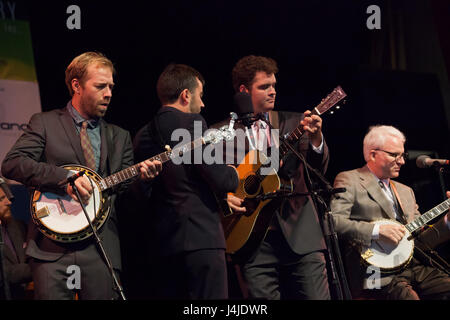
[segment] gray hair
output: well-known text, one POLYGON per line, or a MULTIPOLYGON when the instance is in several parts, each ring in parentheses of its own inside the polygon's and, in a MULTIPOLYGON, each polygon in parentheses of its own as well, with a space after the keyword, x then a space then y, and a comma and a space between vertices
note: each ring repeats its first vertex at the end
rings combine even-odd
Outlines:
POLYGON ((363 144, 363 148, 364 158, 366 162, 368 162, 370 153, 371 150, 383 147, 387 138, 390 137, 395 137, 401 139, 405 144, 406 140, 405 135, 399 130, 392 126, 380 125, 370 126, 368 132, 364 138, 363 144))

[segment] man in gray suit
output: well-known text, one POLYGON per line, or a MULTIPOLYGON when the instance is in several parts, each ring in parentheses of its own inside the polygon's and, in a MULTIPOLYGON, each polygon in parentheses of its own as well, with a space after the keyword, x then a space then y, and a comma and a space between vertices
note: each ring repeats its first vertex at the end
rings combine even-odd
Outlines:
MULTIPOLYGON (((340 194, 332 200, 331 207, 339 238, 346 243, 344 253, 349 282, 353 295, 360 295, 384 299, 448 299, 450 295, 450 276, 433 266, 425 265, 414 257, 405 269, 393 274, 381 274, 380 283, 380 290, 374 290, 367 280, 372 273, 361 265, 359 252, 354 248, 360 246, 370 246, 372 240, 380 239, 393 245, 397 245, 405 234, 405 227, 401 225, 375 225, 370 222, 381 219, 399 220, 403 224, 411 222, 420 215, 413 190, 407 186, 391 179, 398 178, 401 166, 405 164, 404 144, 406 140, 405 136, 397 129, 391 126, 383 126, 379 125, 370 128, 364 139, 364 156, 366 163, 364 167, 338 174, 333 185, 337 188, 346 188, 346 192, 340 194)), ((450 238, 448 214, 434 225, 434 229, 420 235, 421 241, 433 246, 450 238)))
MULTIPOLYGON (((91 168, 103 177, 110 175, 133 165, 133 149, 129 132, 105 122, 102 118, 106 112, 112 96, 114 68, 112 62, 101 53, 87 52, 75 57, 66 70, 66 84, 72 97, 65 108, 36 114, 32 116, 27 128, 6 156, 2 165, 2 171, 5 177, 18 181, 29 187, 61 194, 66 193, 77 199, 71 186, 61 186, 60 182, 67 178, 72 173, 60 166, 71 164, 80 164, 91 168)), ((80 299, 112 299, 117 297, 111 275, 92 237, 79 242, 68 244, 54 241, 40 233, 36 225, 31 224, 28 234, 28 244, 26 253, 30 256, 36 299, 74 299, 76 292, 80 299), (67 284, 68 277, 72 275, 68 268, 73 265, 79 266, 81 287, 77 290, 69 288, 67 284)), ((111 197, 112 210, 108 219, 98 232, 115 271, 121 269, 120 249, 117 227, 117 217, 114 206, 117 195, 122 195, 126 188, 122 183, 111 197)), ((161 169, 160 161, 151 162, 147 160, 140 163, 140 179, 149 181, 156 176, 161 169)), ((88 179, 83 176, 75 181, 83 202, 88 202, 93 190, 88 179)))

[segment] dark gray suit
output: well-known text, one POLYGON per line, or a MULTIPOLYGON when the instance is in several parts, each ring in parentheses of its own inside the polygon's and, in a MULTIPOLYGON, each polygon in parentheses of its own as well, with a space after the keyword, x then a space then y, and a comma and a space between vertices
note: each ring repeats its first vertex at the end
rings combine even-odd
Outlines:
MULTIPOLYGON (((77 164, 86 165, 78 134, 73 120, 66 108, 33 115, 26 130, 5 157, 2 166, 2 172, 5 177, 18 181, 29 187, 39 189, 40 191, 63 192, 58 186, 59 182, 67 177, 68 171, 59 166, 71 164, 77 164)), ((65 253, 87 253, 86 259, 98 260, 98 264, 103 264, 91 238, 75 244, 64 244, 53 241, 42 235, 35 225, 31 223, 28 234, 28 245, 26 254, 34 258, 33 263, 59 262, 63 264, 76 264, 76 260, 63 262, 65 253)), ((103 177, 133 165, 133 153, 130 133, 100 119, 101 145, 101 153, 99 174, 103 177), (106 139, 108 130, 110 134, 110 139, 106 139)), ((112 195, 111 202, 113 206, 109 218, 99 232, 106 251, 110 258, 114 268, 121 269, 120 248, 117 227, 117 219, 114 207, 116 196, 112 195)), ((111 285, 107 277, 94 276, 84 287, 86 291, 86 298, 96 298, 95 292, 96 288, 100 291, 103 287, 111 285), (108 280, 107 284, 101 283, 108 280)), ((51 299, 68 298, 63 289, 45 290, 40 291, 39 280, 34 278, 37 293, 51 299)), ((49 281, 64 282, 67 275, 60 271, 60 275, 49 281)), ((90 271, 86 270, 83 277, 87 282, 90 271)))
MULTIPOLYGON (((161 291, 156 293, 159 298, 218 299, 228 298, 225 253, 225 241, 217 206, 213 191, 222 194, 233 191, 237 188, 238 179, 235 168, 221 164, 206 164, 202 157, 198 163, 186 164, 176 164, 171 161, 165 162, 163 171, 154 181, 151 202, 145 210, 150 220, 146 238, 152 242, 152 254, 157 253, 158 257, 155 261, 158 267, 155 280, 161 291)), ((205 133, 206 123, 201 115, 182 112, 172 107, 162 106, 156 116, 156 121, 152 121, 138 132, 134 141, 137 162, 162 152, 162 146, 166 144, 173 147, 179 143, 185 144, 200 137, 193 137, 195 121, 205 133), (191 133, 188 141, 172 141, 171 135, 178 129, 185 129, 191 133)), ((202 153, 202 148, 197 149, 202 153)))

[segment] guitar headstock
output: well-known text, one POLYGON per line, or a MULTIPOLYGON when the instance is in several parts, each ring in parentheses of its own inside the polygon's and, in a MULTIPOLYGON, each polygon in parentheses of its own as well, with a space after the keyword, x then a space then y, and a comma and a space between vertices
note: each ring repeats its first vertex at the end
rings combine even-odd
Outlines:
POLYGON ((315 113, 320 116, 321 115, 326 112, 347 96, 347 95, 340 86, 337 86, 329 95, 323 99, 322 100, 314 109, 315 113))

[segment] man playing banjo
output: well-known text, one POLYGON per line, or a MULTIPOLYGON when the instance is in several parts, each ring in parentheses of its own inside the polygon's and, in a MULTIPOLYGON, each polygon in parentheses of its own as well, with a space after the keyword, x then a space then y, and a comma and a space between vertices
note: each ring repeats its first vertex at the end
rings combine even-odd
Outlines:
MULTIPOLYGON (((114 68, 112 62, 101 53, 93 52, 86 52, 74 58, 66 70, 66 83, 72 98, 64 108, 36 114, 32 116, 27 128, 6 156, 2 165, 2 171, 5 177, 18 181, 29 187, 58 194, 68 194, 67 198, 77 199, 71 186, 63 181, 74 173, 68 170, 62 165, 81 165, 94 171, 103 177, 122 171, 134 164, 131 138, 129 132, 103 120, 112 96, 114 68)), ((93 237, 74 243, 57 242, 55 238, 48 238, 38 231, 38 225, 31 223, 28 234, 27 255, 31 257, 31 267, 34 284, 35 298, 56 300, 65 299, 74 299, 77 293, 79 299, 116 299, 118 295, 113 286, 112 277, 93 237), (76 270, 78 270, 79 280, 70 281, 77 277, 76 270)), ((109 197, 112 208, 107 220, 98 232, 111 263, 112 268, 118 272, 121 268, 121 262, 117 222, 117 215, 114 204, 116 196, 123 193, 125 189, 123 184, 109 197)), ((144 181, 152 180, 162 169, 161 162, 148 160, 137 164, 136 174, 144 181)), ((100 203, 100 199, 93 197, 93 185, 85 175, 75 180, 75 185, 79 191, 81 199, 85 204, 100 203)), ((84 221, 82 213, 74 214, 70 212, 69 206, 60 199, 60 203, 54 206, 59 210, 49 210, 44 219, 54 216, 71 222, 75 215, 84 221)), ((71 206, 80 207, 77 202, 71 206)))
MULTIPOLYGON (((395 300, 450 299, 450 278, 448 271, 442 270, 434 265, 424 263, 413 253, 414 241, 407 240, 409 233, 409 223, 420 216, 412 188, 390 179, 398 177, 401 166, 405 164, 404 146, 406 139, 402 132, 391 126, 378 125, 370 128, 364 139, 363 147, 366 164, 363 168, 338 173, 334 184, 334 188, 346 188, 346 192, 340 194, 332 200, 331 207, 338 235, 353 250, 343 250, 349 282, 353 295, 395 300), (400 267, 380 271, 380 266, 374 264, 363 268, 360 260, 376 255, 381 252, 379 259, 387 259, 398 263, 400 267), (404 244, 410 253, 392 253, 401 249, 404 244), (405 259, 403 266, 400 262, 405 259), (359 252, 353 248, 360 248, 359 252)), ((450 230, 449 213, 439 220, 434 226, 420 235, 417 244, 422 243, 433 246, 450 239, 450 230)))

